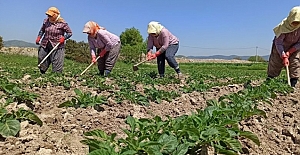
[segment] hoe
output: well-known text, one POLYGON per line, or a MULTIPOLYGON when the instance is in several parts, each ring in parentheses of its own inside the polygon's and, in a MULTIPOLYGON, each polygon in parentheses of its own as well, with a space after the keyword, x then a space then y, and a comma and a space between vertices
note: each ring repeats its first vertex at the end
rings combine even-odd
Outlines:
POLYGON ((60 44, 61 43, 58 43, 45 57, 38 65, 39 68, 40 66, 51 54, 60 44))
POLYGON ((137 71, 139 69, 138 66, 139 65, 149 60, 147 59, 145 60, 144 60, 134 65, 133 66, 133 71, 137 71))

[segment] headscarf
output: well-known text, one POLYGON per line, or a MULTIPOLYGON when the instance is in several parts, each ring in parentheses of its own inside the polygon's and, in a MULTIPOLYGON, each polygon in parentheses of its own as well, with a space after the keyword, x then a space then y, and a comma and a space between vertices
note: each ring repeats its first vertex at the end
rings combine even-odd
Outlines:
POLYGON ((94 21, 91 21, 87 22, 84 26, 83 33, 91 33, 89 34, 94 35, 97 31, 101 29, 105 30, 105 28, 100 26, 95 22, 94 21))
POLYGON ((273 30, 277 38, 281 35, 280 34, 284 33, 288 33, 292 32, 296 30, 300 27, 300 23, 297 27, 294 27, 290 24, 293 22, 300 22, 300 6, 295 6, 297 7, 293 7, 290 12, 287 18, 283 19, 282 22, 277 25, 273 30))
POLYGON ((48 18, 51 23, 64 22, 64 20, 60 15, 60 11, 55 7, 51 7, 46 11, 46 15, 47 15, 51 16, 55 18, 55 20, 53 20, 49 18, 48 18))
POLYGON ((160 34, 161 30, 165 27, 163 26, 158 22, 154 21, 151 21, 148 25, 148 31, 147 29, 148 34, 155 33, 156 34, 160 34))

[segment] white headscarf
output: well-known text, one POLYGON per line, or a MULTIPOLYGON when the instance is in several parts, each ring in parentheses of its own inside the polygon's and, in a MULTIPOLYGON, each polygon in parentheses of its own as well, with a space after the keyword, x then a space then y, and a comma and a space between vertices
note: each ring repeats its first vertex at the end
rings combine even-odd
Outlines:
POLYGON ((151 21, 148 25, 148 31, 147 29, 148 34, 155 33, 156 34, 160 34, 161 30, 165 27, 163 26, 158 22, 154 21, 151 21))
POLYGON ((282 22, 277 25, 273 30, 277 38, 281 35, 280 34, 284 33, 288 33, 292 32, 296 30, 300 27, 300 23, 297 27, 294 27, 290 24, 295 21, 300 22, 300 6, 295 6, 297 7, 293 7, 290 12, 287 18, 283 19, 282 22))

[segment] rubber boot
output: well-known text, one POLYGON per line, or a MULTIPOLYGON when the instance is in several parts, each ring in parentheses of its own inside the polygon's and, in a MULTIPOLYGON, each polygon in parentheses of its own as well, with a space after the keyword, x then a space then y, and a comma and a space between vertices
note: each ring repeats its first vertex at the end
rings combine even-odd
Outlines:
POLYGON ((297 85, 298 78, 291 78, 290 81, 292 87, 295 87, 296 83, 297 85))
POLYGON ((42 74, 46 74, 44 73, 47 72, 40 69, 40 73, 42 74))
POLYGON ((175 70, 177 74, 181 73, 180 68, 179 68, 175 69, 175 70))
POLYGON ((183 77, 179 67, 178 66, 175 70, 177 74, 179 80, 180 79, 183 77))
POLYGON ((112 71, 108 70, 104 70, 104 76, 107 77, 110 73, 112 71))
POLYGON ((99 72, 100 76, 104 76, 104 70, 99 70, 99 72))
POLYGON ((266 81, 268 81, 274 78, 275 77, 268 76, 266 79, 266 81))

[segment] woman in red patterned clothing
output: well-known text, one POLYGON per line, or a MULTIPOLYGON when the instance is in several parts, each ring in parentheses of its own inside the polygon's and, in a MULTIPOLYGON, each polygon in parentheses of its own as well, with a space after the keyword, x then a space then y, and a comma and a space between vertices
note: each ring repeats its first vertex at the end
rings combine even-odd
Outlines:
POLYGON ((52 65, 52 72, 61 73, 63 70, 64 59, 65 51, 64 46, 65 48, 65 40, 70 38, 72 36, 72 32, 69 26, 68 25, 60 15, 60 11, 55 7, 50 7, 47 11, 46 13, 47 17, 43 22, 42 26, 39 32, 36 41, 36 45, 40 45, 38 53, 38 63, 40 63, 53 48, 54 47, 59 43, 61 44, 53 51, 53 52, 39 67, 41 73, 44 74, 47 70, 49 67, 51 63, 52 65), (42 38, 41 44, 39 43, 41 38, 42 38))

